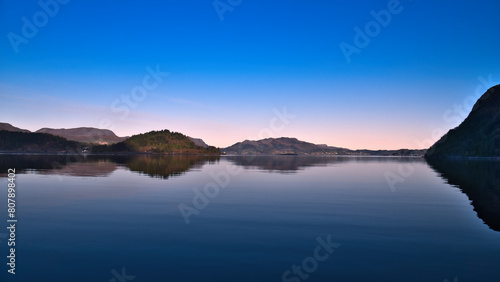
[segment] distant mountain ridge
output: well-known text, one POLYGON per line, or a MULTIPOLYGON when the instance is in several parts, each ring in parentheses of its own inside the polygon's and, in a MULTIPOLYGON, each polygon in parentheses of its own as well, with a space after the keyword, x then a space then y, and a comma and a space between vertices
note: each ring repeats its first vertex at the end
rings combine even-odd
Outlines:
POLYGON ((220 149, 207 145, 202 139, 189 137, 177 132, 171 132, 167 130, 149 132, 128 137, 119 137, 111 130, 88 127, 61 129, 43 128, 35 132, 15 127, 8 123, 0 123, 0 152, 35 153, 79 153, 82 151, 93 151, 97 153, 176 153, 199 154, 220 154, 220 149))
POLYGON ((106 129, 100 129, 89 127, 78 127, 80 128, 61 129, 43 128, 35 132, 40 133, 46 133, 62 137, 72 141, 76 141, 81 143, 94 144, 112 144, 124 141, 128 137, 118 137, 113 131, 106 129))
POLYGON ((242 142, 239 142, 229 147, 221 149, 224 153, 231 155, 366 155, 389 156, 422 156, 425 154, 425 150, 413 150, 409 149, 391 150, 352 150, 344 148, 334 147, 323 144, 319 145, 299 140, 295 138, 282 137, 280 138, 270 138, 254 141, 246 140, 242 142))
MULTIPOLYGON (((68 141, 73 141, 77 143, 71 143, 72 147, 78 143, 88 146, 96 152, 136 152, 159 153, 177 153, 181 152, 198 154, 217 153, 219 149, 208 145, 201 139, 182 135, 182 137, 177 136, 175 132, 165 131, 154 131, 129 137, 119 137, 111 130, 86 127, 62 129, 43 128, 37 131, 38 134, 49 134, 53 136, 61 137, 68 141), (177 142, 174 138, 180 138, 177 142)), ((388 156, 421 156, 425 154, 425 150, 402 149, 398 150, 353 150, 320 144, 315 144, 299 140, 295 138, 281 137, 283 138, 271 138, 254 141, 246 140, 223 149, 222 152, 231 155, 365 155, 388 156)), ((21 129, 6 123, 0 123, 0 130, 15 132, 31 133, 30 131, 21 129)), ((49 151, 65 152, 65 147, 50 146, 49 151)), ((28 151, 34 151, 36 139, 32 138, 28 151)), ((14 150, 22 153, 22 147, 14 150)), ((15 145, 9 144, 10 151, 15 145)), ((5 150, 1 146, 0 151, 5 150)))
POLYGON ((229 147, 222 149, 224 153, 230 154, 253 155, 269 155, 292 154, 322 154, 330 152, 330 148, 303 141, 301 141, 295 138, 282 137, 280 138, 269 138, 255 141, 247 140, 235 144, 229 147))
POLYGON ((466 119, 457 127, 451 130, 447 133, 428 150, 426 157, 431 158, 477 157, 500 157, 500 84, 491 88, 481 96, 466 119))
POLYGON ((209 147, 209 145, 205 143, 202 139, 190 137, 188 135, 188 138, 192 141, 198 146, 204 147, 205 148, 209 147))
POLYGON ((8 123, 4 123, 0 122, 0 130, 2 130, 14 132, 31 132, 28 130, 15 127, 8 123))

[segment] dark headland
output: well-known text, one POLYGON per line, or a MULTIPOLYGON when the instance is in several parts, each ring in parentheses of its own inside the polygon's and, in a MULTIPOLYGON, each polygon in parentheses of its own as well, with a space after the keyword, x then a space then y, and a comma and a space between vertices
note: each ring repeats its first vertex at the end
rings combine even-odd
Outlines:
POLYGON ((466 119, 457 127, 451 130, 447 133, 428 150, 425 156, 430 159, 435 158, 500 158, 500 84, 491 88, 481 96, 466 119))

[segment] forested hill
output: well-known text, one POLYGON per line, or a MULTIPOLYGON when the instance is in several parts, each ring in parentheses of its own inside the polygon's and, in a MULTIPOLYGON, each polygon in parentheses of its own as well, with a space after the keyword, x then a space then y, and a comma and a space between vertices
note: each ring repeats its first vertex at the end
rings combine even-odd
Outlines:
POLYGON ((220 154, 220 149, 216 148, 212 146, 204 147, 196 145, 190 138, 180 133, 174 132, 170 132, 169 130, 155 131, 132 136, 124 141, 110 145, 95 145, 90 147, 89 146, 75 141, 70 141, 62 137, 46 133, 36 133, 0 130, 0 152, 8 153, 12 152, 17 153, 65 153, 78 154, 85 150, 94 153, 164 153, 168 154, 172 153, 177 154, 220 154))
POLYGON ((67 139, 49 134, 43 133, 37 133, 14 131, 0 130, 0 152, 11 152, 22 153, 26 152, 39 153, 78 153, 82 151, 81 146, 78 142, 72 141, 68 141, 67 139))
POLYGON ((198 154, 220 154, 220 150, 212 146, 206 148, 197 145, 188 137, 180 133, 167 130, 160 131, 152 131, 147 133, 135 135, 121 142, 110 145, 92 146, 92 152, 96 153, 107 152, 126 152, 149 153, 175 153, 198 154))

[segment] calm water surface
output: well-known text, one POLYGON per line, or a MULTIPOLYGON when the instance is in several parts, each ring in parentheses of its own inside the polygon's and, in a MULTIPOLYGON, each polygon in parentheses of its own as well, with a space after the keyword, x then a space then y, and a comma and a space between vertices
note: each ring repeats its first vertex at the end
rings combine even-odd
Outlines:
MULTIPOLYGON (((1 281, 316 281, 454 281, 497 281, 500 276, 500 164, 494 161, 442 162, 427 163, 424 159, 411 158, 302 157, 298 156, 264 157, 243 157, 157 156, 68 158, 64 156, 16 156, 0 155, 1 203, 7 203, 7 168, 16 167, 17 205, 16 276, 7 274, 7 251, 5 227, 0 228, 1 281)), ((6 226, 6 204, 1 204, 1 225, 6 226)))

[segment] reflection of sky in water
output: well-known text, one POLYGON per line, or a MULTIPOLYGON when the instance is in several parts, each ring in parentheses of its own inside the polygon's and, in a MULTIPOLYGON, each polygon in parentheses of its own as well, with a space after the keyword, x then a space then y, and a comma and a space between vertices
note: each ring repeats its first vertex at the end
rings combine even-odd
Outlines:
MULTIPOLYGON (((396 171, 402 160, 397 158, 335 159, 301 166, 293 173, 279 173, 290 161, 269 160, 279 167, 272 173, 263 173, 262 160, 247 165, 240 174, 231 176, 230 183, 199 214, 191 217, 191 224, 186 225, 178 209, 181 202, 192 206, 193 188, 201 189, 212 180, 209 173, 217 173, 238 164, 238 160, 222 157, 217 163, 197 163, 196 168, 184 170, 182 175, 165 179, 149 177, 146 173, 131 172, 124 161, 103 177, 79 176, 51 173, 45 170, 17 174, 18 193, 19 243, 18 251, 23 270, 19 269, 18 279, 35 279, 61 281, 94 281, 111 279, 110 270, 127 266, 127 272, 137 277, 137 281, 279 281, 283 272, 312 254, 318 236, 332 235, 334 241, 343 244, 329 260, 320 264, 317 272, 311 274, 310 281, 438 281, 455 276, 464 281, 490 281, 500 273, 496 265, 500 258, 500 234, 488 228, 476 215, 466 195, 447 184, 421 159, 404 160, 413 165, 416 171, 392 192, 383 176, 385 171, 396 171)), ((6 195, 1 194, 0 201, 5 201, 6 195)))

